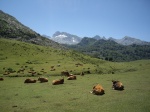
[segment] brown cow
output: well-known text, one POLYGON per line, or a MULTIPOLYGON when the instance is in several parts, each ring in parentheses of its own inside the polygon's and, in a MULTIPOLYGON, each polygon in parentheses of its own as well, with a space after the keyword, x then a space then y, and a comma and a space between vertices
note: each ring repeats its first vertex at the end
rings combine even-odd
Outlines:
POLYGON ((40 78, 39 76, 38 81, 40 81, 41 83, 45 82, 48 82, 48 79, 46 78, 40 78))
POLYGON ((36 83, 36 80, 32 79, 29 79, 29 78, 25 80, 24 83, 36 83))
POLYGON ((105 94, 103 87, 99 84, 95 86, 94 86, 92 91, 90 92, 93 93, 95 95, 101 95, 105 94))
POLYGON ((71 75, 66 79, 69 80, 76 80, 76 76, 75 75, 71 75))
POLYGON ((115 90, 124 90, 124 86, 123 85, 120 81, 116 81, 112 80, 113 83, 112 88, 115 90))
POLYGON ((63 84, 64 82, 64 78, 61 79, 55 80, 52 81, 53 86, 54 85, 63 84))
POLYGON ((0 77, 0 81, 3 81, 5 79, 1 78, 0 77))

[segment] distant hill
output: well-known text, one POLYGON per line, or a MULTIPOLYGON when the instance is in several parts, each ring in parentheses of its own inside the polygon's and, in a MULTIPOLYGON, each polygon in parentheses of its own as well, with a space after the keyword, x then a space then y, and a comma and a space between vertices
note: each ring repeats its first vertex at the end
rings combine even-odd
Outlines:
POLYGON ((143 41, 139 39, 134 38, 127 36, 123 37, 125 38, 119 39, 115 39, 113 40, 119 44, 124 45, 134 45, 132 44, 141 45, 150 45, 150 42, 143 41))
POLYGON ((93 38, 84 37, 81 41, 81 42, 76 45, 87 47, 94 44, 97 40, 93 38))
POLYGON ((75 35, 70 34, 65 32, 60 32, 58 31, 54 33, 51 39, 56 42, 63 44, 70 44, 68 45, 78 44, 81 40, 81 38, 75 35))
POLYGON ((41 45, 47 46, 51 46, 57 48, 63 48, 62 46, 55 42, 47 38, 42 36, 34 31, 28 27, 19 22, 17 19, 10 15, 5 13, 4 12, 0 10, 0 38, 14 39, 17 40, 31 43, 41 45))
POLYGON ((92 38, 91 38, 86 37, 82 39, 81 42, 76 45, 71 45, 66 47, 68 47, 81 52, 92 56, 93 57, 99 58, 111 61, 130 61, 144 59, 150 59, 150 45, 137 45, 135 44, 126 46, 122 45, 119 44, 114 41, 109 39, 110 40, 99 39, 99 40, 92 38))
POLYGON ((138 45, 150 45, 150 42, 143 41, 139 39, 134 38, 132 37, 126 36, 121 39, 116 39, 111 37, 107 39, 105 37, 101 37, 97 35, 93 37, 94 39, 99 40, 103 39, 104 40, 110 40, 115 42, 121 45, 126 45, 126 46, 135 44, 138 45))
POLYGON ((97 40, 103 39, 104 40, 108 40, 104 37, 105 36, 101 37, 98 35, 94 36, 93 38, 97 40))

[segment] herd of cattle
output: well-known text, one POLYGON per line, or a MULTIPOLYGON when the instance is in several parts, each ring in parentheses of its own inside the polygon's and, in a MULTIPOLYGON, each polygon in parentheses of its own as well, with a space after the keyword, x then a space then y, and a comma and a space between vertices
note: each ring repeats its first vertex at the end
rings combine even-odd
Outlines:
MULTIPOLYGON (((99 84, 98 84, 94 86, 92 90, 92 91, 89 92, 95 95, 101 95, 105 94, 104 88, 99 84)), ((124 88, 123 84, 119 81, 112 80, 113 85, 112 83, 112 89, 117 90, 124 90, 124 88)), ((63 72, 65 71, 61 72, 61 75, 66 76, 67 76, 67 80, 76 80, 77 79, 75 75, 69 74, 69 72, 63 72)), ((63 84, 64 82, 64 76, 63 78, 55 80, 52 81, 52 85, 54 85, 63 84)), ((37 80, 28 78, 23 82, 26 83, 36 83, 37 80)), ((39 81, 42 83, 47 82, 48 82, 48 79, 47 78, 43 78, 39 77, 38 80, 39 81)), ((3 81, 5 79, 1 78, 0 77, 0 81, 3 81)))

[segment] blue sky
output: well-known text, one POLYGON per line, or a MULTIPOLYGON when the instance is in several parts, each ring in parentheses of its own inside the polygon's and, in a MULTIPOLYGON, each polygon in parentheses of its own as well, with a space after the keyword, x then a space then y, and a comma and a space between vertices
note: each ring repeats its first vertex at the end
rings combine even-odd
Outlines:
POLYGON ((125 36, 129 36, 150 42, 150 0, 0 0, 0 10, 1 10, 13 16, 22 23, 42 35, 44 34, 50 36, 51 36, 57 31, 66 32, 83 37, 85 36, 92 37, 96 35, 103 36, 107 38, 111 37, 119 39, 125 36))

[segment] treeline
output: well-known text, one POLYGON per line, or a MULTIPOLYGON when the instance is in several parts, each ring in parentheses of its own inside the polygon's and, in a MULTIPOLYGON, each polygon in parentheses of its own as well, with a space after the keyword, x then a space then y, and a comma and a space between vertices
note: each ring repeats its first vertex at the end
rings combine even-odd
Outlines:
POLYGON ((89 55, 93 57, 105 60, 118 62, 123 61, 131 61, 145 59, 150 59, 150 46, 148 45, 133 45, 127 46, 121 45, 113 41, 109 40, 105 40, 101 39, 102 40, 97 40, 89 39, 88 41, 88 38, 84 38, 79 44, 70 46, 66 46, 68 47, 78 51, 89 55))

